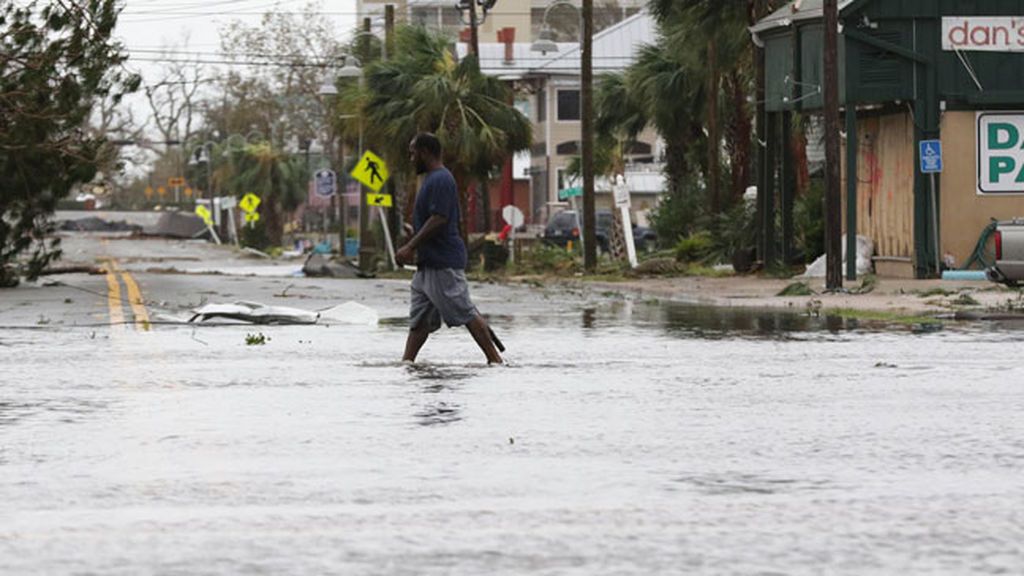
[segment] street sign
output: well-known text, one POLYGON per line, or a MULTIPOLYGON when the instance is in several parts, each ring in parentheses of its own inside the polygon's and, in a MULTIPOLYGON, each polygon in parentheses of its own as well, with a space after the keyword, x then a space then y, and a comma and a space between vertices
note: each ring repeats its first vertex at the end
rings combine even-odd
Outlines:
POLYGON ((185 187, 184 191, 183 191, 186 197, 191 197, 193 194, 193 189, 190 187, 185 187))
POLYGON ((385 194, 367 194, 367 204, 371 206, 386 207, 392 207, 393 203, 391 195, 385 194))
POLYGON ((522 211, 514 205, 507 205, 502 210, 502 217, 505 222, 514 229, 521 227, 526 222, 522 211))
POLYGON ((621 175, 617 176, 616 184, 613 187, 613 192, 615 205, 619 207, 630 207, 631 205, 630 189, 621 175))
POLYGON ((151 199, 154 194, 154 188, 151 186, 147 186, 144 191, 144 193, 147 199, 151 199))
POLYGON ((562 189, 558 191, 558 199, 561 201, 565 201, 570 199, 574 197, 581 197, 583 193, 582 187, 570 187, 572 188, 562 189))
POLYGON ((314 191, 317 196, 324 198, 329 198, 335 195, 337 191, 337 181, 336 174, 333 170, 325 169, 316 172, 314 176, 314 191))
POLYGON ((166 188, 162 186, 159 186, 157 190, 158 195, 161 197, 165 196, 167 192, 166 188))
POLYGON ((924 140, 920 142, 920 168, 921 172, 926 174, 933 173, 941 173, 943 170, 942 145, 940 140, 924 140))
POLYGON ((250 193, 245 194, 239 203, 240 208, 247 213, 254 213, 260 205, 261 201, 259 197, 250 192, 250 193))
POLYGON ((246 212, 244 216, 246 223, 253 224, 260 220, 260 214, 257 212, 246 212))
POLYGON ((185 178, 181 177, 172 177, 168 179, 168 186, 173 187, 179 187, 185 185, 185 178))
POLYGON ((197 205, 195 208, 195 212, 203 221, 208 227, 213 225, 212 215, 210 211, 206 206, 202 205, 197 205))
POLYGON ((367 150, 350 174, 356 180, 370 188, 375 192, 379 192, 388 178, 389 174, 386 163, 379 157, 367 150))

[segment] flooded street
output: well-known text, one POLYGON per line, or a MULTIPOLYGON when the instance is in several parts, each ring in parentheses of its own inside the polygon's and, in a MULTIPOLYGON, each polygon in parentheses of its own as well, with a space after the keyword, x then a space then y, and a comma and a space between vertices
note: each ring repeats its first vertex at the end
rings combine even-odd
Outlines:
MULTIPOLYGON (((189 327, 155 324, 152 330, 52 322, 0 329, 0 573, 5 574, 910 574, 1018 574, 1024 571, 1024 392, 1018 327, 989 325, 878 329, 843 320, 699 308, 599 294, 474 284, 474 296, 508 347, 510 366, 487 368, 467 333, 447 329, 427 343, 417 367, 396 363, 405 335, 406 282, 220 278, 222 287, 268 283, 267 294, 292 283, 293 305, 315 309, 342 295, 372 307, 383 317, 380 326, 189 327), (246 346, 246 334, 268 335, 265 346, 246 346)), ((163 286, 192 282, 194 296, 210 278, 138 274, 143 291, 158 299, 163 286)), ((81 293, 82 304, 102 313, 107 301, 81 293)))

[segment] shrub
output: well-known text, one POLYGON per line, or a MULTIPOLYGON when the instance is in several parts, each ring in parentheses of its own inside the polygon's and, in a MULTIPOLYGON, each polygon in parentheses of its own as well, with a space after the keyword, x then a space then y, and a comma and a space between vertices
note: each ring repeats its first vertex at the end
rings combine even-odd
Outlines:
POLYGON ((709 231, 702 231, 683 238, 681 238, 675 246, 675 257, 677 261, 686 263, 703 262, 707 260, 714 250, 715 246, 715 240, 709 231))

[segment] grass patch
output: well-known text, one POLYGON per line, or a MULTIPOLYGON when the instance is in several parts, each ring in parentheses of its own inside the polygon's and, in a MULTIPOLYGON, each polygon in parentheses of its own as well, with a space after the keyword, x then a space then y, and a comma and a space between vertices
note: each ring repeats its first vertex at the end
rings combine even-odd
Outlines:
POLYGON ((942 321, 931 316, 919 315, 909 315, 898 312, 870 310, 861 310, 846 308, 827 309, 821 314, 824 316, 830 316, 861 321, 903 325, 941 324, 942 321))
POLYGON ((936 287, 928 290, 922 291, 917 292, 918 297, 923 298, 929 298, 937 296, 947 297, 956 294, 956 292, 951 290, 946 289, 941 287, 936 287))
POLYGON ((735 274, 732 270, 720 270, 712 267, 701 265, 690 265, 685 268, 683 275, 693 277, 717 278, 730 277, 735 274))
POLYGON ((795 282, 787 286, 775 295, 778 297, 787 297, 810 296, 816 294, 806 282, 795 282))

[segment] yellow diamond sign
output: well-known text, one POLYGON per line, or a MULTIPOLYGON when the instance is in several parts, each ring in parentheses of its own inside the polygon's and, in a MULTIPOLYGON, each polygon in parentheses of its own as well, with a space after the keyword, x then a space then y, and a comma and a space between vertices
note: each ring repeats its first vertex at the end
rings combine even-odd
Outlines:
POLYGON ((387 194, 367 194, 367 204, 371 206, 388 207, 392 207, 393 204, 391 195, 387 194))
POLYGON ((203 221, 208 227, 213 225, 212 215, 210 211, 206 206, 202 205, 197 205, 195 208, 195 212, 203 221))
POLYGON ((370 188, 375 192, 379 192, 388 178, 389 174, 386 163, 379 157, 367 150, 350 174, 356 180, 370 188))
POLYGON ((261 199, 253 193, 248 193, 240 200, 239 205, 244 212, 251 213, 256 211, 261 202, 261 199))

